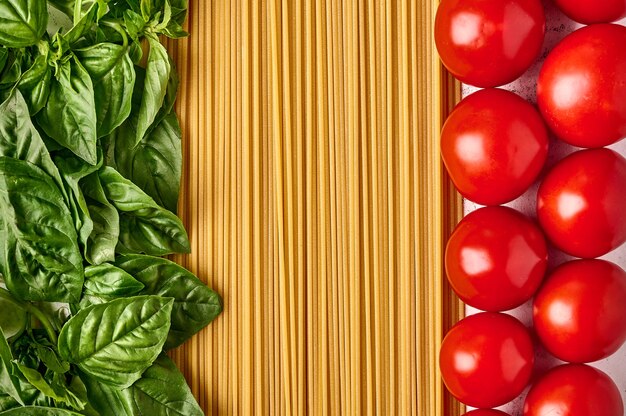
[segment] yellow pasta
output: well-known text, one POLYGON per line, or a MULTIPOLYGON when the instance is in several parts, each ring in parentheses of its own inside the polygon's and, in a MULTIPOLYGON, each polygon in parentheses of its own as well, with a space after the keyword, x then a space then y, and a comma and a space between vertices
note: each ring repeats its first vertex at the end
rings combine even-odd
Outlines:
POLYGON ((438 347, 447 328, 462 316, 462 307, 445 283, 442 258, 445 239, 460 216, 460 201, 444 172, 439 158, 438 133, 444 118, 459 98, 459 87, 440 66, 432 41, 432 26, 437 0, 191 0, 187 28, 191 37, 167 43, 182 78, 177 108, 184 134, 184 169, 180 213, 189 231, 193 253, 175 258, 224 295, 225 311, 214 323, 173 354, 207 415, 406 415, 445 416, 462 414, 463 409, 444 393, 437 367, 438 347))

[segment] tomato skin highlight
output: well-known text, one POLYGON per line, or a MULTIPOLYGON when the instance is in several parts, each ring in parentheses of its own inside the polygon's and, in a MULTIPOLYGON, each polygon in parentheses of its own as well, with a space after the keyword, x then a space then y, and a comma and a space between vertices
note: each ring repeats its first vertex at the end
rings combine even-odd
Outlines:
POLYGON ((460 102, 452 112, 443 126, 441 137, 441 155, 448 172, 457 189, 465 198, 483 205, 497 205, 511 201, 525 192, 536 179, 544 166, 548 151, 548 134, 544 123, 536 109, 528 102, 511 92, 497 89, 485 89, 472 94, 460 102))
POLYGON ((545 177, 539 188, 537 200, 537 215, 540 223, 549 240, 558 248, 568 254, 583 258, 593 258, 601 256, 621 246, 626 240, 626 216, 623 208, 626 204, 626 159, 614 151, 607 149, 590 149, 576 152, 568 156, 555 165, 545 177))
POLYGON ((583 24, 608 23, 618 20, 626 16, 626 0, 605 0, 601 1, 589 0, 554 0, 556 5, 571 19, 583 24))
POLYGON ((623 404, 619 390, 610 377, 601 371, 589 366, 581 364, 565 364, 552 369, 547 373, 531 388, 524 404, 523 416, 624 416, 623 404))
POLYGON ((453 75, 464 83, 484 88, 500 86, 515 80, 528 69, 540 53, 545 33, 545 17, 543 7, 539 0, 442 0, 438 8, 435 21, 435 41, 442 62, 453 75))
POLYGON ((550 129, 562 140, 575 146, 589 148, 603 147, 619 141, 626 136, 626 55, 622 53, 626 38, 626 28, 613 24, 599 24, 581 28, 567 36, 550 52, 541 69, 537 85, 537 102, 540 110, 550 129))
POLYGON ((509 416, 508 414, 498 410, 490 409, 478 409, 471 411, 464 414, 463 416, 509 416))
POLYGON ((450 393, 460 401, 473 407, 484 408, 496 407, 506 403, 519 395, 527 385, 531 377, 534 361, 534 347, 528 330, 516 319, 508 315, 490 312, 485 312, 469 316, 453 326, 443 340, 440 352, 440 368, 443 380, 450 393))
POLYGON ((449 282, 456 293, 465 303, 476 308, 487 311, 502 311, 512 309, 526 302, 535 294, 543 279, 547 265, 547 244, 541 231, 532 220, 510 208, 497 206, 481 208, 467 215, 457 226, 448 241, 445 254, 445 266, 449 282))
POLYGON ((542 343, 553 355, 564 361, 578 363, 592 362, 608 357, 617 351, 626 340, 626 322, 623 313, 626 302, 626 272, 618 266, 606 261, 593 259, 571 261, 557 267, 547 279, 535 297, 533 308, 534 328, 542 343))

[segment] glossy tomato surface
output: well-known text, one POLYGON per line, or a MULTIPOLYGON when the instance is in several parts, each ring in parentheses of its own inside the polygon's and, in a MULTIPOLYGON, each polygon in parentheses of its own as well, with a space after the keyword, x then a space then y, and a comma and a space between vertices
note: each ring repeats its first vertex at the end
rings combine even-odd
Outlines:
POLYGON ((580 364, 567 364, 552 369, 531 388, 524 404, 523 416, 624 416, 624 409, 619 390, 613 381, 604 373, 594 368, 580 364))
POLYGON ((503 85, 514 80, 524 73, 536 59, 542 47, 545 29, 545 20, 543 7, 540 0, 442 0, 437 11, 435 23, 435 40, 441 59, 450 72, 462 82, 480 87, 493 87, 503 85))
POLYGON ((573 153, 559 162, 546 176, 538 189, 537 212, 539 221, 548 238, 561 250, 574 256, 586 258, 598 257, 612 251, 626 241, 626 160, 620 155, 610 149, 592 149, 573 153))
POLYGON ((547 264, 547 246, 543 234, 533 221, 513 209, 505 207, 485 207, 470 213, 457 225, 448 242, 445 255, 445 265, 448 279, 452 287, 461 299, 469 305, 482 310, 493 311, 500 311, 512 309, 526 302, 533 296, 543 279, 547 264))
MULTIPOLYGON (((602 147, 616 142, 626 136, 626 56, 623 52, 623 48, 626 43, 626 28, 619 25, 609 24, 600 24, 582 28, 569 35, 558 44, 548 56, 540 72, 537 87, 538 105, 548 125, 557 136, 566 142, 579 147, 602 147)), ((594 6, 602 2, 594 2, 594 6)))
POLYGON ((463 416, 510 416, 506 413, 502 412, 498 410, 488 409, 478 409, 464 414, 463 416))
POLYGON ((603 23, 609 23, 620 19, 626 16, 626 0, 604 0, 600 1, 594 0, 554 0, 558 7, 571 19, 584 24, 603 23))
POLYGON ((626 339, 626 320, 624 316, 626 305, 626 273, 618 266, 612 263, 600 260, 576 260, 564 264, 555 269, 538 292, 533 305, 534 328, 542 343, 552 354, 563 361, 581 363, 596 361, 609 356, 618 350, 626 339))
POLYGON ((442 158, 454 184, 465 198, 483 205, 498 205, 512 200, 523 194, 536 179, 541 171, 547 157, 548 145, 547 130, 541 117, 531 104, 511 92, 497 89, 486 89, 472 94, 459 103, 447 119, 442 130, 441 145, 442 158))
POLYGON ((490 408, 505 404, 520 394, 530 380, 534 361, 534 347, 528 331, 519 321, 508 315, 490 312, 486 312, 469 316, 458 323, 449 331, 442 343, 440 354, 440 367, 444 383, 452 395, 462 402, 473 407, 490 408))

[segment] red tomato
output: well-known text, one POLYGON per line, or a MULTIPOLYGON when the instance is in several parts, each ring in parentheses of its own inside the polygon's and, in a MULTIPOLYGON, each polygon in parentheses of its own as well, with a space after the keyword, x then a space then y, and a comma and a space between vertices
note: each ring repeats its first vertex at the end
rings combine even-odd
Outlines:
POLYGON ((505 413, 498 410, 488 409, 478 409, 464 414, 463 416, 509 416, 509 415, 505 413))
POLYGON ((536 59, 542 47, 545 29, 545 20, 543 6, 539 0, 442 0, 437 11, 435 23, 435 40, 441 59, 450 72, 462 82, 480 87, 493 87, 503 85, 514 80, 524 73, 536 59))
POLYGON ((523 416, 624 416, 624 410, 620 392, 614 382, 604 373, 594 368, 580 364, 567 364, 552 369, 531 388, 524 404, 523 416))
POLYGON ((471 213, 460 222, 449 239, 445 255, 445 265, 448 279, 453 289, 465 303, 479 309, 491 311, 500 311, 514 308, 529 300, 534 294, 541 283, 546 269, 547 259, 547 247, 542 232, 531 220, 513 209, 502 207, 485 207, 471 213))
POLYGON ((609 23, 620 19, 626 16, 626 0, 604 0, 600 1, 592 0, 554 0, 557 5, 567 16, 576 21, 584 24, 603 23, 609 23))
POLYGON ((450 393, 463 403, 475 407, 484 408, 495 407, 508 402, 520 394, 529 382, 533 368, 534 358, 533 343, 527 330, 519 321, 508 315, 490 312, 486 312, 469 316, 458 323, 449 331, 443 341, 440 352, 440 367, 443 380, 450 393))
POLYGON ((441 147, 442 158, 454 184, 464 197, 483 205, 498 205, 515 199, 528 189, 538 176, 546 160, 548 148, 548 139, 547 130, 539 114, 532 105, 513 93, 497 89, 487 89, 475 93, 461 101, 449 116, 442 130, 441 147))
POLYGON ((539 222, 549 238, 558 248, 567 253, 578 257, 589 258, 599 257, 618 247, 626 241, 626 215, 624 209, 626 205, 626 160, 620 155, 608 149, 592 149, 573 153, 558 163, 546 176, 538 191, 537 210, 539 222))
POLYGON ((564 361, 579 363, 596 361, 609 356, 618 350, 626 340, 626 319, 624 319, 624 308, 626 304, 626 273, 615 264, 600 260, 579 260, 566 263, 555 269, 539 291, 534 301, 533 310, 534 328, 545 348, 558 358, 564 361))
MULTIPOLYGON (((623 52, 623 48, 626 43, 626 27, 610 24, 600 24, 582 28, 571 34, 559 43, 548 56, 541 70, 538 80, 537 91, 538 105, 548 125, 559 138, 575 146, 584 147, 602 147, 616 142, 626 136, 626 56, 623 52)), ((592 7, 597 7, 601 2, 595 1, 592 7)))

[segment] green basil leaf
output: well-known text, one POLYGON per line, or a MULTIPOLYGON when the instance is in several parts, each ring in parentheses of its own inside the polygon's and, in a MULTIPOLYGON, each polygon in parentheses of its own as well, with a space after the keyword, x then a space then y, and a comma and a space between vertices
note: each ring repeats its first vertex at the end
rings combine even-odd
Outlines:
POLYGON ((50 384, 39 371, 18 363, 16 363, 16 366, 28 382, 38 390, 45 396, 50 398, 57 403, 64 403, 78 410, 82 410, 84 405, 72 392, 68 390, 63 380, 57 376, 50 384))
POLYGON ((59 336, 58 348, 62 358, 77 365, 86 374, 102 382, 118 388, 126 388, 133 384, 154 361, 159 355, 166 340, 170 325, 170 318, 173 300, 154 296, 141 296, 129 298, 118 299, 105 304, 91 306, 80 311, 66 323, 59 336))
POLYGON ((10 396, 14 400, 21 405, 25 405, 20 394, 20 384, 18 379, 14 375, 12 371, 13 365, 13 358, 10 347, 1 328, 0 329, 0 390, 1 392, 10 396))
POLYGON ((134 414, 130 404, 129 390, 122 390, 116 389, 93 378, 83 374, 81 377, 85 385, 87 392, 87 397, 94 408, 98 409, 100 416, 125 416, 134 414))
POLYGON ((25 311, 21 308, 16 307, 13 303, 3 298, 0 298, 0 311, 3 311, 0 315, 0 328, 9 340, 13 339, 21 334, 26 327, 27 321, 27 316, 25 311))
POLYGON ((97 125, 93 85, 90 76, 77 59, 73 58, 60 65, 55 80, 52 85, 50 96, 46 107, 37 114, 37 121, 47 135, 93 166, 97 163, 97 125))
POLYGON ((158 204, 175 213, 177 209, 182 169, 181 131, 176 115, 172 113, 147 134, 137 146, 133 147, 126 146, 134 140, 134 130, 131 122, 126 128, 117 130, 114 134, 115 146, 115 160, 118 171, 125 177, 133 182, 155 200, 158 204))
MULTIPOLYGON (((77 375, 72 377, 69 388, 74 394, 77 397, 85 404, 85 408, 80 413, 86 416, 104 416, 94 409, 94 408, 88 397, 86 387, 81 378, 77 375)), ((124 415, 122 412, 120 415, 124 415)))
POLYGON ((62 181, 60 175, 56 166, 53 162, 40 134, 32 123, 27 105, 19 90, 15 90, 0 106, 0 140, 0 155, 22 160, 27 161, 39 167, 54 179, 58 186, 62 186, 62 181))
POLYGON ((77 0, 48 0, 48 3, 56 9, 62 12, 69 17, 73 16, 75 1, 77 0))
POLYGON ((23 406, 10 396, 5 394, 0 394, 0 412, 6 410, 14 408, 20 407, 23 406))
POLYGON ((10 48, 22 48, 36 44, 42 37, 46 30, 48 17, 47 4, 46 0, 5 0, 0 2, 0 44, 10 48))
POLYGON ((129 389, 133 411, 137 415, 143 414, 153 416, 203 416, 204 414, 193 395, 183 375, 169 358, 163 353, 155 362, 133 386, 129 389))
POLYGON ((0 416, 82 416, 81 414, 72 411, 59 408, 44 407, 38 406, 26 406, 12 409, 0 412, 0 416))
POLYGON ((38 343, 34 344, 36 352, 37 357, 44 363, 47 368, 54 372, 61 374, 65 374, 70 370, 70 366, 68 362, 62 360, 51 346, 38 343))
POLYGON ((7 59, 9 63, 9 67, 5 69, 0 80, 0 85, 8 88, 12 88, 19 80, 22 75, 22 64, 25 59, 24 58, 25 51, 22 49, 15 49, 11 50, 7 59))
POLYGON ((100 295, 122 297, 131 296, 139 293, 144 287, 144 285, 124 270, 111 264, 106 263, 96 266, 90 266, 85 268, 85 278, 84 289, 85 293, 100 295))
POLYGON ((93 222, 93 230, 88 240, 87 249, 85 256, 86 260, 92 264, 99 264, 115 260, 115 249, 118 243, 119 235, 120 231, 119 226, 119 215, 116 209, 107 199, 101 184, 98 173, 93 173, 81 181, 81 187, 85 195, 90 215, 93 222))
POLYGON ((120 236, 117 251, 123 254, 137 254, 142 253, 159 256, 175 253, 186 253, 190 251, 188 236, 182 223, 177 216, 161 207, 138 187, 130 181, 126 179, 111 167, 104 167, 99 171, 100 179, 108 199, 120 212, 120 236))
POLYGON ((75 302, 79 300, 83 282, 83 273, 82 258, 78 248, 76 231, 72 222, 71 215, 62 195, 50 176, 37 167, 27 162, 0 156, 0 218, 5 229, 0 238, 1 254, 0 263, 7 287, 15 295, 25 300, 57 302, 75 302))
POLYGON ((166 259, 142 255, 130 255, 120 257, 116 262, 117 266, 132 275, 146 287, 140 294, 155 295, 174 299, 172 314, 172 322, 165 348, 169 349, 179 346, 214 320, 223 310, 222 298, 215 292, 209 288, 193 274, 177 264, 166 259))
POLYGON ((48 50, 44 50, 43 52, 37 55, 33 64, 23 75, 18 83, 18 87, 24 96, 28 106, 31 116, 37 114, 46 104, 51 91, 52 77, 52 69, 48 62, 49 57, 48 50))
POLYGON ((130 114, 133 88, 135 81, 135 72, 133 63, 128 53, 128 48, 112 43, 101 43, 88 48, 76 51, 78 57, 93 80, 96 108, 98 137, 102 137, 110 134, 126 120, 130 114))
POLYGON ((77 23, 66 33, 62 35, 63 39, 70 45, 75 43, 84 36, 84 34, 90 30, 95 23, 97 18, 99 5, 97 3, 93 3, 85 13, 81 17, 77 23))
POLYGON ((4 68, 8 59, 8 54, 9 56, 8 50, 4 47, 0 47, 0 73, 2 73, 2 71, 4 68))
POLYGON ((99 166, 89 165, 69 152, 65 151, 56 156, 54 160, 62 176, 68 199, 70 209, 74 220, 75 228, 78 232, 79 242, 83 245, 85 252, 88 252, 88 240, 93 230, 93 224, 87 204, 79 184, 80 180, 97 170, 99 166))
POLYGON ((146 22, 142 17, 142 16, 131 10, 126 10, 123 16, 126 29, 130 37, 134 40, 138 40, 143 32, 146 22))
POLYGON ((149 36, 147 37, 150 47, 146 71, 146 75, 143 94, 138 116, 135 144, 139 143, 144 136, 148 129, 154 122, 159 111, 163 105, 172 68, 170 59, 165 48, 156 37, 149 36))

